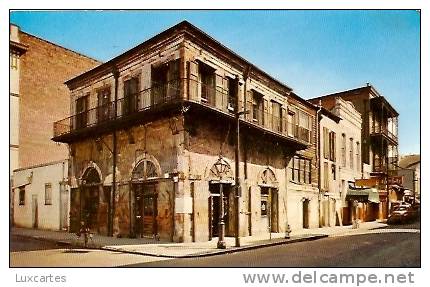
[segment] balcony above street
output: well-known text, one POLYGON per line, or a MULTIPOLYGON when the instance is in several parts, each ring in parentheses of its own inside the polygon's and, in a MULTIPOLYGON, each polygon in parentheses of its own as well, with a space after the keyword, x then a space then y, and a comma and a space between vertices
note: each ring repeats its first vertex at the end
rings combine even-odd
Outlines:
MULTIPOLYGON (((154 84, 149 88, 142 90, 135 94, 92 108, 55 122, 53 126, 53 141, 69 143, 98 134, 107 133, 115 130, 127 128, 131 126, 148 122, 161 118, 184 112, 190 107, 204 111, 209 111, 208 116, 216 118, 220 116, 227 120, 235 120, 237 100, 230 97, 227 92, 216 88, 207 86, 195 80, 185 78, 158 84, 154 84)), ((286 115, 277 116, 259 109, 248 111, 240 119, 240 124, 294 144, 301 149, 308 147, 313 141, 313 135, 312 131, 295 123, 289 122, 286 115)), ((252 107, 245 107, 251 110, 252 107)))

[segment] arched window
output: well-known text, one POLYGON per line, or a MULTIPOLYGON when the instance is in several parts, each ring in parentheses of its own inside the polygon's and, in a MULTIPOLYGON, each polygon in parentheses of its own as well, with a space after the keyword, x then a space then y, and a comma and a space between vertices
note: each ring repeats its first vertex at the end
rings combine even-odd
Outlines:
POLYGON ((133 170, 132 175, 132 180, 145 180, 153 178, 157 178, 159 176, 157 170, 156 166, 152 161, 145 159, 139 162, 133 170))
POLYGON ((98 172, 94 167, 89 167, 91 168, 87 168, 87 169, 82 177, 83 183, 84 184, 89 185, 96 184, 100 184, 101 182, 100 176, 98 172))

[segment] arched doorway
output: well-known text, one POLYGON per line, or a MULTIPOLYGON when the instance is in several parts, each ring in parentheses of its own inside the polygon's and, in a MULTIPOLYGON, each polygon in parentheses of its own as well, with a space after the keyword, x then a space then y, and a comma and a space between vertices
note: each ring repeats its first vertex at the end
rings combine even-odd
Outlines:
POLYGON ((132 172, 131 182, 131 186, 134 196, 134 228, 133 226, 134 235, 138 237, 155 237, 158 233, 158 224, 157 220, 158 212, 158 206, 157 202, 158 198, 157 185, 156 179, 160 176, 156 163, 146 158, 139 161, 134 168, 132 172))
POLYGON ((233 226, 235 226, 233 221, 234 217, 234 195, 232 187, 234 182, 232 169, 227 161, 221 157, 210 167, 207 178, 209 182, 209 189, 210 195, 208 199, 209 239, 210 240, 214 237, 219 236, 221 218, 225 225, 225 232, 227 236, 233 236, 235 231, 233 226), (221 200, 223 200, 223 215, 221 212, 221 200))
POLYGON ((273 171, 268 167, 260 174, 258 184, 260 188, 261 200, 261 221, 263 225, 268 232, 279 232, 279 220, 278 187, 278 183, 275 175, 273 171))
POLYGON ((80 200, 81 212, 80 221, 87 225, 90 229, 90 230, 99 232, 99 228, 98 215, 100 199, 100 189, 102 189, 101 178, 98 170, 94 167, 88 167, 85 171, 82 177, 81 194, 80 200))

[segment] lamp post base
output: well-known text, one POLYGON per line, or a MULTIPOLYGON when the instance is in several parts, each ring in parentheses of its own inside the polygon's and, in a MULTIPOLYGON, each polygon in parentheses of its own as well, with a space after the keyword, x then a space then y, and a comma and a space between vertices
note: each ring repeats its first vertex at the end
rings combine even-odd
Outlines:
POLYGON ((217 244, 217 248, 220 249, 226 249, 226 245, 225 241, 218 241, 217 244))

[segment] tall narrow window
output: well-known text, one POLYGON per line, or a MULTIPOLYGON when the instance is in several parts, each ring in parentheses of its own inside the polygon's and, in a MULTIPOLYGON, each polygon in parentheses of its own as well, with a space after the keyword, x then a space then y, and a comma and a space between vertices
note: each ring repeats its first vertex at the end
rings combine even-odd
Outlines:
POLYGON ((263 95, 257 92, 253 91, 253 108, 252 113, 253 121, 258 123, 259 124, 263 124, 263 95))
POLYGON ((360 163, 360 143, 358 142, 356 142, 356 165, 357 171, 360 171, 361 164, 360 163))
POLYGON ((14 52, 10 53, 10 65, 11 69, 17 70, 18 68, 18 63, 19 55, 16 53, 12 53, 14 52))
POLYGON ((349 157, 350 165, 350 169, 354 169, 354 165, 353 150, 354 147, 353 138, 350 138, 350 144, 349 157))
POLYGON ((207 65, 206 65, 202 63, 199 66, 199 75, 201 87, 201 98, 202 102, 208 102, 208 103, 213 105, 215 102, 215 70, 207 65))
POLYGON ((323 166, 324 166, 323 176, 324 176, 323 180, 324 186, 323 186, 325 190, 328 190, 329 188, 329 167, 328 162, 324 162, 323 166))
POLYGON ((19 205, 25 205, 25 186, 21 186, 20 188, 19 186, 19 205))
POLYGON ((236 79, 227 78, 228 98, 228 104, 227 108, 229 112, 235 112, 237 103, 237 98, 238 84, 238 80, 236 79))
POLYGON ((51 183, 46 183, 45 186, 45 205, 52 205, 52 187, 51 183))
POLYGON ((327 128, 323 127, 323 155, 325 159, 329 159, 329 150, 330 146, 329 135, 329 130, 327 128))
POLYGON ((330 132, 329 135, 329 159, 332 161, 336 161, 336 134, 334 132, 330 132))
POLYGON ((88 114, 87 109, 88 111, 89 94, 81 97, 76 100, 76 128, 83 128, 87 126, 88 124, 88 114))
POLYGON ((300 111, 299 116, 299 122, 298 133, 299 139, 304 140, 302 141, 310 142, 311 122, 311 116, 306 113, 302 111, 300 111))
POLYGON ((127 115, 132 113, 138 110, 138 106, 137 105, 139 101, 139 79, 138 77, 134 77, 124 81, 124 100, 123 113, 127 115))
POLYGON ((342 165, 344 167, 346 167, 346 136, 344 132, 342 135, 341 151, 341 155, 342 165))
POLYGON ((280 104, 276 102, 272 102, 272 121, 273 127, 272 125, 273 130, 277 132, 281 132, 282 131, 281 118, 282 120, 281 108, 281 104, 280 104))
POLYGON ((107 120, 110 118, 111 114, 111 106, 110 102, 111 90, 110 86, 108 86, 97 91, 98 106, 97 111, 97 116, 98 122, 102 122, 107 120))
POLYGON ((152 84, 151 89, 151 105, 156 105, 160 104, 164 102, 167 96, 167 90, 168 74, 169 68, 168 63, 166 63, 161 65, 153 67, 151 73, 151 80, 152 84))
POLYGON ((296 121, 295 113, 291 111, 288 111, 288 117, 287 122, 288 120, 288 125, 287 130, 288 136, 293 137, 295 137, 297 134, 296 123, 295 125, 296 121))

